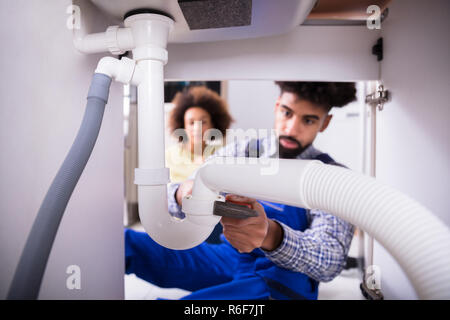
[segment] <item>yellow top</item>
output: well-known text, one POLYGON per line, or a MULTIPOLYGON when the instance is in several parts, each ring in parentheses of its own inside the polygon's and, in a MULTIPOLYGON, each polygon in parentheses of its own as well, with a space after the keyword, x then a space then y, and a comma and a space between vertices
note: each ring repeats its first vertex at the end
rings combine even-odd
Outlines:
MULTIPOLYGON (((171 182, 181 182, 187 180, 192 173, 202 165, 203 161, 202 156, 195 156, 190 152, 184 148, 181 143, 178 143, 168 148, 167 148, 165 153, 166 165, 170 170, 170 178, 171 182)), ((214 153, 214 149, 210 154, 214 153)))

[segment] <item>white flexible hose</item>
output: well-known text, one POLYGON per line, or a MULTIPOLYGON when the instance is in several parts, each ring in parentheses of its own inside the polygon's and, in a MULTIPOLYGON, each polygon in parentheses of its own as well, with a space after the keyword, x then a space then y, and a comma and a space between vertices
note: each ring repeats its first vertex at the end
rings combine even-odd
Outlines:
POLYGON ((398 262, 409 278, 420 299, 450 299, 450 232, 448 227, 429 211, 414 200, 399 192, 378 182, 373 178, 361 175, 345 169, 320 164, 311 166, 304 172, 300 186, 301 196, 309 208, 318 208, 331 213, 361 228, 380 242, 398 262))
POLYGON ((450 229, 428 210, 414 200, 395 190, 380 183, 373 178, 359 174, 347 169, 323 164, 317 161, 303 160, 270 159, 272 163, 264 165, 278 168, 276 174, 270 175, 261 174, 261 165, 250 164, 244 160, 235 160, 233 164, 225 164, 222 158, 211 160, 201 168, 196 178, 201 180, 202 184, 212 190, 230 192, 263 200, 273 201, 306 208, 317 208, 333 214, 349 222, 365 231, 379 241, 392 255, 398 262, 409 278, 420 299, 450 299, 450 229))

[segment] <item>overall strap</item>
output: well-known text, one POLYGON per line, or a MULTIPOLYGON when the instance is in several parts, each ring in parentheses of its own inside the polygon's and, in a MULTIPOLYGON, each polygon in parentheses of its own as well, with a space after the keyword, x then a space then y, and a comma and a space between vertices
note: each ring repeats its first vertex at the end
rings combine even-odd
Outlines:
POLYGON ((318 160, 326 164, 334 165, 338 166, 346 168, 345 167, 345 166, 339 163, 338 163, 333 159, 326 153, 322 153, 314 157, 315 160, 318 160))
POLYGON ((246 147, 245 152, 245 157, 254 157, 259 158, 263 152, 264 150, 264 148, 262 147, 259 139, 254 139, 250 140, 246 147))

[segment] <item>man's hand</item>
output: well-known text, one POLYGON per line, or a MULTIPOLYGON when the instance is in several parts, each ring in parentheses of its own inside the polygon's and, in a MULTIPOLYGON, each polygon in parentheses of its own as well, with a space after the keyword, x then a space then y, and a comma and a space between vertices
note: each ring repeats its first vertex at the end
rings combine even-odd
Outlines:
POLYGON ((182 204, 182 199, 186 196, 192 194, 192 192, 194 180, 186 180, 180 184, 177 190, 175 195, 177 203, 181 206, 182 204))
POLYGON ((256 248, 261 248, 268 251, 271 251, 277 248, 281 242, 283 237, 281 226, 273 220, 267 218, 263 206, 254 199, 233 195, 227 195, 226 200, 248 204, 259 213, 258 217, 252 217, 244 219, 240 219, 228 217, 222 217, 221 222, 223 229, 223 234, 233 247, 242 253, 246 252, 250 252, 256 248))

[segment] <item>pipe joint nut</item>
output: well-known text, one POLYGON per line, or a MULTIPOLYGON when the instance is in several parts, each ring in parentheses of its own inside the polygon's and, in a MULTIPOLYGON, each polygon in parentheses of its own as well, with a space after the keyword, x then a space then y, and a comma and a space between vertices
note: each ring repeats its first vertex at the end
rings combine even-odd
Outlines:
POLYGON ((167 63, 168 59, 168 53, 166 49, 149 45, 144 46, 136 47, 133 51, 133 56, 136 61, 145 60, 156 60, 162 62, 164 66, 167 63))
POLYGON ((119 26, 111 26, 107 28, 106 33, 106 41, 108 49, 111 53, 111 54, 118 55, 124 54, 126 52, 119 48, 118 43, 117 35, 119 28, 119 26))

